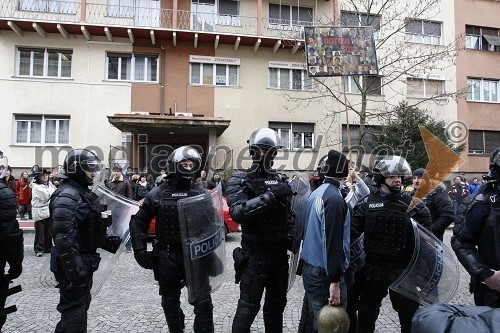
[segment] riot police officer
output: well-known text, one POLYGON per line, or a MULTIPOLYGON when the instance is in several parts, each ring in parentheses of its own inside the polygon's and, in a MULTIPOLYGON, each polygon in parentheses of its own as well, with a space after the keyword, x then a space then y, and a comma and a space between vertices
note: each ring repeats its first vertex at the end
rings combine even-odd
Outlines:
MULTIPOLYGON (((411 170, 405 159, 399 156, 387 156, 378 161, 373 169, 374 179, 377 186, 371 188, 372 192, 366 199, 356 205, 351 220, 351 237, 357 238, 364 232, 365 265, 362 273, 361 292, 358 315, 358 333, 374 332, 375 326, 382 300, 387 294, 389 285, 396 280, 410 262, 415 245, 412 225, 410 215, 407 211, 412 199, 409 195, 401 191, 402 177, 411 176, 411 170)), ((391 290, 389 290, 390 297, 393 307, 398 313, 402 332, 410 332, 412 316, 418 307, 418 303, 391 290)), ((430 214, 427 208, 420 202, 413 210, 417 221, 428 228, 431 223, 430 214)))
MULTIPOLYGON (((5 309, 6 297, 14 292, 13 288, 9 289, 9 285, 12 280, 18 278, 22 272, 22 262, 24 257, 23 232, 19 227, 18 221, 16 220, 17 206, 16 194, 2 182, 0 182, 0 331, 6 320, 6 315, 16 310, 15 305, 5 309), (7 273, 5 272, 6 262, 10 267, 7 273)), ((0 178, 3 178, 8 166, 7 159, 0 151, 0 178)), ((20 290, 18 287, 16 292, 20 290)))
POLYGON ((234 174, 229 180, 226 189, 226 195, 232 219, 241 225, 242 229, 241 248, 236 248, 233 254, 235 260, 236 282, 240 284, 240 296, 232 327, 233 332, 250 332, 250 328, 259 310, 261 299, 265 288, 266 293, 263 311, 265 328, 266 332, 282 332, 283 324, 283 313, 286 303, 286 298, 288 274, 288 260, 287 256, 288 238, 290 230, 290 199, 293 193, 284 176, 272 169, 273 161, 280 147, 277 135, 272 129, 263 128, 253 132, 248 142, 250 154, 253 160, 250 168, 246 172, 234 174))
POLYGON ((51 252, 51 270, 59 284, 60 292, 60 298, 57 309, 61 314, 61 319, 57 324, 55 332, 87 332, 87 312, 90 305, 93 273, 99 268, 100 255, 95 251, 104 244, 108 221, 101 218, 102 208, 95 193, 90 191, 89 186, 93 185, 96 176, 102 168, 99 158, 92 152, 86 149, 75 149, 66 155, 60 177, 63 181, 61 186, 52 194, 49 206, 52 222, 52 231, 54 243, 51 252))
POLYGON ((498 224, 500 220, 500 147, 493 151, 489 161, 490 172, 488 176, 490 180, 481 186, 474 198, 469 206, 459 208, 459 215, 466 214, 462 221, 457 220, 453 231, 454 235, 451 244, 459 260, 471 276, 471 290, 474 294, 475 305, 500 308, 500 234, 498 230, 498 224))
MULTIPOLYGON (((132 216, 130 223, 130 230, 135 259, 142 268, 154 270, 155 278, 159 283, 159 291, 162 297, 161 304, 163 308, 169 330, 173 333, 179 333, 184 331, 184 314, 180 306, 181 289, 185 286, 186 275, 184 258, 182 249, 177 200, 198 195, 206 191, 193 183, 195 173, 199 171, 201 164, 201 156, 193 147, 183 146, 171 152, 167 159, 167 180, 147 194, 141 207, 136 215, 132 216), (153 252, 147 250, 147 233, 151 220, 156 216, 156 239, 153 246, 153 252)), ((194 324, 194 333, 214 332, 213 313, 213 306, 210 292, 207 291, 189 303, 194 306, 195 319, 194 324)))

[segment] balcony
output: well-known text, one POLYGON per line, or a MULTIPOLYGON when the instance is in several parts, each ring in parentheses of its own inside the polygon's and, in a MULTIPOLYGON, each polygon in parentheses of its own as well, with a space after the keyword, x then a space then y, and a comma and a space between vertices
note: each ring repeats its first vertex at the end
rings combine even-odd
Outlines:
MULTIPOLYGON (((257 17, 222 15, 179 10, 175 12, 171 9, 135 7, 117 6, 102 4, 88 3, 84 6, 79 2, 52 0, 21 0, 17 1, 7 0, 0 0, 0 29, 12 29, 12 23, 19 23, 22 28, 28 26, 24 23, 36 22, 40 24, 81 25, 89 28, 99 26, 118 29, 150 29, 156 32, 164 31, 175 32, 197 32, 218 35, 249 37, 294 41, 303 39, 302 25, 314 25, 310 22, 286 20, 269 18, 262 18, 260 22, 257 17), (8 27, 4 24, 9 21, 8 27)), ((155 2, 159 7, 160 2, 155 2)))

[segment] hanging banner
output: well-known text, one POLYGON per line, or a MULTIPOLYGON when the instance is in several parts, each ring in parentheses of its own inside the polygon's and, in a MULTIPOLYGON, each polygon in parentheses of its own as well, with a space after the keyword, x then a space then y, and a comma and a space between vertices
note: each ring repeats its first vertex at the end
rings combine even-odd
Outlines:
POLYGON ((315 26, 313 27, 305 27, 305 49, 307 61, 308 77, 315 77, 344 76, 359 75, 378 75, 378 69, 373 32, 373 26, 359 27, 323 26, 315 26))

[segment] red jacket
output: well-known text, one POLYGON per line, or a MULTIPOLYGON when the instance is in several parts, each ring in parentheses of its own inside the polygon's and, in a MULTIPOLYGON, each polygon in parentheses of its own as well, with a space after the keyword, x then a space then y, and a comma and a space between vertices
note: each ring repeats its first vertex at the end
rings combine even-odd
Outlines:
POLYGON ((31 186, 30 188, 29 183, 25 183, 21 184, 21 180, 17 180, 19 181, 16 181, 16 192, 17 200, 18 204, 22 205, 31 204, 32 195, 31 190, 31 186))

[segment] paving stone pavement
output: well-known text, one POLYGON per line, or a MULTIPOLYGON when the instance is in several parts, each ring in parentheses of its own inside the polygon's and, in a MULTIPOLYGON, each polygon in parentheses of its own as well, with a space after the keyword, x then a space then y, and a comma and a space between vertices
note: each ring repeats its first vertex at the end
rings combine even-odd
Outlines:
MULTIPOLYGON (((144 270, 137 265, 132 253, 123 253, 99 293, 93 299, 88 314, 88 332, 168 332, 158 293, 158 287, 153 278, 152 271, 144 270)), ((53 332, 60 316, 56 309, 58 298, 58 290, 54 288, 55 280, 46 268, 49 255, 39 258, 35 257, 32 246, 35 235, 31 232, 25 232, 25 248, 24 271, 22 276, 14 282, 22 285, 23 291, 8 298, 7 305, 17 304, 18 311, 8 316, 2 332, 6 333, 31 332, 53 332)), ((239 294, 238 285, 234 284, 234 276, 232 250, 239 245, 241 238, 239 233, 227 235, 226 244, 227 271, 222 287, 213 294, 215 332, 230 332, 239 294)), ((288 295, 288 300, 284 315, 284 332, 296 332, 300 317, 303 294, 302 282, 299 276, 288 295)), ((392 309, 390 302, 386 296, 377 323, 376 332, 383 333, 399 332, 399 324, 396 313, 392 309)), ((472 304, 472 298, 468 291, 468 275, 461 267, 461 273, 459 289, 451 303, 460 304, 472 304)), ((184 288, 181 298, 182 307, 186 316, 186 333, 192 332, 194 317, 192 308, 187 301, 187 295, 184 288)), ((261 310, 252 327, 252 332, 264 332, 264 324, 261 310)), ((445 233, 445 243, 449 244, 451 229, 445 233)))

